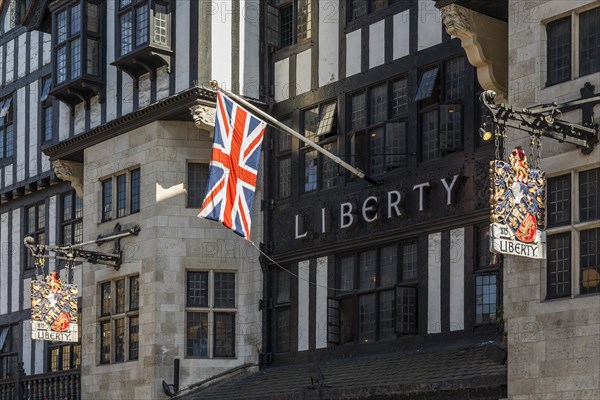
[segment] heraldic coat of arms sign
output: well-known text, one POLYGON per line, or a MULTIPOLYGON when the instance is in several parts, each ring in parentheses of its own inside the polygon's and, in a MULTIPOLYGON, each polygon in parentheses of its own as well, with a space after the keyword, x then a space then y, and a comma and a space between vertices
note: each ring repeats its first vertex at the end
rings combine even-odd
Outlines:
POLYGON ((32 290, 31 304, 32 320, 32 339, 43 340, 74 342, 78 342, 77 307, 77 297, 78 289, 76 285, 63 283, 59 276, 58 272, 54 271, 49 275, 45 277, 45 281, 33 280, 31 288, 32 290))
POLYGON ((545 196, 546 186, 545 173, 538 169, 530 169, 524 150, 519 146, 514 149, 509 157, 509 162, 494 160, 490 162, 491 186, 491 222, 490 231, 491 239, 490 250, 495 253, 500 253, 538 259, 545 259, 545 196))

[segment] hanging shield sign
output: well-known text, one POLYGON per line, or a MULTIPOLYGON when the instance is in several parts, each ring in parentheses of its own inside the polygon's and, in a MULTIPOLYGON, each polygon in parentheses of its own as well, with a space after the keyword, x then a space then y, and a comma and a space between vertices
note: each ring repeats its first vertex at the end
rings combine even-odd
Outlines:
POLYGON ((76 285, 72 284, 64 284, 56 271, 55 271, 45 278, 45 281, 33 280, 31 284, 31 300, 32 338, 36 340, 46 340, 53 341, 74 342, 78 342, 77 305, 77 299, 78 289, 76 285))
POLYGON ((545 173, 537 169, 530 169, 524 152, 521 147, 516 147, 509 157, 509 162, 494 160, 490 162, 491 188, 492 193, 490 199, 491 208, 490 243, 490 250, 495 253, 499 253, 537 259, 544 259, 546 253, 545 216, 545 196, 546 186, 545 173))

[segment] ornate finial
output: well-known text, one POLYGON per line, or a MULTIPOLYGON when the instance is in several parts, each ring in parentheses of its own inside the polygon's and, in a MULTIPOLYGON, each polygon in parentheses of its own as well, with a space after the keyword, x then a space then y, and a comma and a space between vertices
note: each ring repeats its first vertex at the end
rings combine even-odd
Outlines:
POLYGON ((211 80, 209 83, 211 88, 215 90, 217 90, 219 86, 218 81, 214 80, 211 80))

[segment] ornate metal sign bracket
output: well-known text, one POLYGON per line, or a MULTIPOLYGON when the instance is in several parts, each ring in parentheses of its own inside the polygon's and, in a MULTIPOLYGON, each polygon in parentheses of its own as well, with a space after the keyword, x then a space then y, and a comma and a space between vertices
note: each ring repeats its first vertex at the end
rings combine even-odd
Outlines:
MULTIPOLYGON (((494 123, 503 127, 509 127, 525 131, 531 136, 539 135, 552 138, 559 141, 573 144, 581 148, 583 154, 590 154, 598 141, 598 124, 593 123, 593 106, 600 103, 600 95, 594 95, 594 86, 588 83, 581 89, 582 99, 563 104, 554 103, 528 108, 519 108, 504 104, 495 104, 496 92, 489 90, 483 92, 480 97, 482 104, 487 108, 494 123), (571 111, 575 109, 582 109, 584 125, 569 122, 556 118, 564 112, 571 111)), ((487 132, 488 128, 484 122, 479 132, 487 132)))
POLYGON ((133 235, 137 236, 141 228, 137 225, 127 231, 121 232, 121 226, 117 223, 115 227, 115 234, 104 236, 100 236, 95 240, 72 245, 54 246, 39 244, 35 243, 33 237, 29 236, 25 237, 24 244, 29 250, 36 261, 51 257, 49 253, 54 253, 54 257, 59 260, 66 260, 69 267, 75 262, 82 261, 89 262, 93 264, 101 264, 111 266, 117 270, 119 270, 122 260, 122 250, 120 244, 120 239, 133 235), (83 249, 84 246, 93 244, 100 245, 109 241, 114 241, 114 249, 112 253, 108 253, 83 249))

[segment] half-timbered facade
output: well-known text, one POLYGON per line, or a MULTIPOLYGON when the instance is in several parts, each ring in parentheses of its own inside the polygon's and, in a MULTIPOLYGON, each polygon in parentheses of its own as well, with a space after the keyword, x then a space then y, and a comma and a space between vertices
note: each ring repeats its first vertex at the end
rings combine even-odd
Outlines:
MULTIPOLYGON (((220 85, 257 101, 261 95, 265 63, 261 41, 265 17, 259 1, 66 0, 45 1, 0 1, 0 70, 1 142, 0 170, 2 256, 0 286, 0 399, 19 397, 14 381, 18 374, 25 397, 52 393, 70 398, 163 398, 174 386, 183 387, 229 370, 256 365, 260 348, 261 319, 258 304, 262 290, 262 275, 257 250, 217 223, 195 218, 207 181, 214 120, 215 92, 206 88, 210 79, 218 80, 220 85), (120 268, 85 262, 76 264, 72 279, 80 288, 80 342, 72 345, 30 340, 30 280, 41 275, 22 244, 24 236, 32 236, 37 244, 73 244, 137 227, 140 235, 121 240, 118 248, 112 242, 86 249, 123 255, 120 268), (180 366, 176 383, 174 365, 177 358, 180 366)), ((257 190, 252 237, 259 244, 262 236, 261 187, 257 190)), ((44 264, 44 274, 57 268, 64 280, 68 279, 64 263, 51 258, 44 264)))

